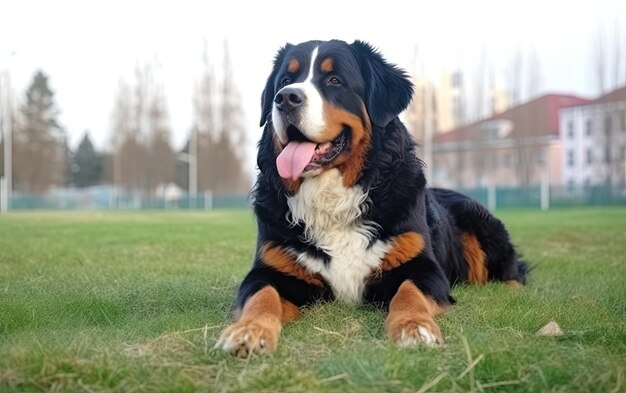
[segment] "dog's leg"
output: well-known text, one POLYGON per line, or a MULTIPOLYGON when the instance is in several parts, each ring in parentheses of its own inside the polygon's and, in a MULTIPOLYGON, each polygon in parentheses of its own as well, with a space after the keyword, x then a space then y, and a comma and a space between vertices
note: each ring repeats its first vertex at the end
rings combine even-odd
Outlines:
POLYGON ((297 306, 281 298, 275 288, 269 285, 264 287, 249 298, 245 303, 240 313, 239 319, 224 331, 217 342, 216 347, 221 348, 235 356, 242 357, 248 357, 252 352, 263 353, 273 352, 276 348, 283 324, 297 317, 299 311, 297 306))
POLYGON ((389 304, 389 314, 385 324, 387 335, 392 342, 402 347, 412 347, 419 344, 423 344, 429 347, 434 347, 443 343, 443 339, 440 331, 434 320, 434 316, 443 313, 443 308, 438 305, 432 298, 428 297, 410 280, 405 280, 399 287, 397 292, 389 304))

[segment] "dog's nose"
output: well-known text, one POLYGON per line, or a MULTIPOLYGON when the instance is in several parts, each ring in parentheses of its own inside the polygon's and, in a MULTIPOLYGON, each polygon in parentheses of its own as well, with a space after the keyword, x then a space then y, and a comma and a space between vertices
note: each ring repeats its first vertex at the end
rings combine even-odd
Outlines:
POLYGON ((285 87, 278 92, 274 98, 274 102, 276 106, 279 110, 289 111, 294 109, 300 106, 304 103, 305 99, 304 93, 301 89, 295 88, 285 87))

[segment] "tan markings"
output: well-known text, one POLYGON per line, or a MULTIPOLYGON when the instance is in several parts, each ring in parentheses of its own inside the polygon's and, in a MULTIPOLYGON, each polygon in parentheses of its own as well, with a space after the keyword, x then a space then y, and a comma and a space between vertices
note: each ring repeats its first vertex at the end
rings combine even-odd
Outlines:
POLYGON ((333 140, 339 136, 345 125, 353 129, 353 134, 362 135, 364 127, 360 118, 355 114, 337 107, 327 101, 323 101, 323 111, 326 127, 319 139, 323 141, 329 141, 333 140))
POLYGON ((345 126, 349 127, 352 131, 351 149, 334 160, 333 165, 338 167, 343 177, 343 185, 346 187, 352 187, 358 179, 361 173, 364 164, 365 156, 371 145, 371 126, 364 107, 362 109, 364 120, 354 114, 342 109, 336 107, 325 101, 323 107, 324 116, 327 127, 321 139, 330 141, 338 137, 345 126))
POLYGON ((391 247, 383 259, 379 270, 386 271, 391 270, 409 261, 418 255, 424 248, 425 243, 422 235, 415 232, 405 232, 395 237, 392 242, 391 247))
POLYGON ((300 64, 298 60, 294 58, 293 58, 289 61, 288 65, 287 70, 289 73, 294 73, 298 72, 299 68, 300 68, 300 64))
MULTIPOLYGON (((281 300, 282 312, 282 323, 284 324, 289 322, 295 319, 299 316, 299 309, 297 306, 281 297, 280 302, 281 300)), ((233 316, 233 320, 236 321, 240 319, 242 315, 242 310, 240 306, 234 310, 232 314, 233 316)))
POLYGON ((289 322, 297 318, 299 314, 299 309, 297 306, 290 302, 282 298, 281 297, 282 313, 282 323, 284 324, 289 322))
POLYGON ((286 190, 287 190, 288 194, 292 196, 296 194, 299 190, 303 180, 301 178, 296 180, 290 179, 281 178, 281 181, 282 180, 286 190))
POLYGON ((488 278, 488 273, 486 263, 486 256, 480 245, 480 244, 476 237, 472 234, 465 232, 462 235, 462 241, 464 258, 468 266, 468 282, 472 284, 483 284, 487 282, 488 278))
POLYGON ((280 320, 282 319, 282 305, 280 302, 280 296, 274 287, 268 285, 263 288, 248 298, 245 303, 241 312, 240 318, 239 322, 245 319, 252 319, 270 317, 275 317, 280 320))
POLYGON ((284 318, 284 307, 276 289, 268 285, 251 296, 245 303, 238 320, 227 328, 221 335, 216 345, 235 356, 246 357, 253 352, 266 353, 274 351, 276 347, 284 318))
POLYGON ((341 169, 343 176, 343 182, 345 187, 352 187, 358 180, 361 174, 365 160, 366 155, 371 146, 371 125, 370 120, 364 105, 361 108, 363 116, 362 127, 352 127, 352 144, 351 157, 341 169))
POLYGON ((441 307, 431 298, 424 295, 411 280, 406 280, 400 286, 397 292, 394 296, 389 306, 389 314, 386 320, 385 326, 387 334, 390 340, 395 343, 404 346, 411 346, 421 342, 429 346, 435 346, 439 344, 443 341, 441 333, 437 325, 434 320, 434 316, 438 315, 444 312, 445 308, 441 307), (427 334, 423 334, 424 328, 427 334))
POLYGON ((320 275, 312 273, 303 266, 297 263, 293 255, 291 255, 281 247, 270 242, 266 242, 261 249, 261 258, 265 264, 282 273, 304 281, 310 284, 320 286, 323 284, 320 275))
POLYGON ((322 72, 327 73, 332 72, 333 70, 333 60, 330 58, 325 58, 321 63, 320 68, 322 72))
POLYGON ((516 280, 508 280, 504 281, 504 284, 512 288, 517 289, 522 287, 520 286, 522 286, 520 282, 516 280))

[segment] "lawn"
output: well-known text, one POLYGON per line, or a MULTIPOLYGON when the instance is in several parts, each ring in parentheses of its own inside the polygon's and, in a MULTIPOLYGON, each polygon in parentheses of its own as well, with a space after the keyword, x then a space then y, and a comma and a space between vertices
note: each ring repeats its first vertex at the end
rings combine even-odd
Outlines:
POLYGON ((355 308, 336 303, 320 305, 304 311, 299 319, 284 328, 278 351, 273 356, 255 356, 243 361, 212 349, 219 333, 225 326, 238 284, 249 267, 255 243, 255 228, 252 216, 247 211, 119 213, 14 213, 0 218, 0 392, 58 391, 181 392, 189 391, 338 392, 512 391, 527 392, 626 392, 626 208, 601 209, 557 210, 544 213, 532 210, 499 212, 527 260, 535 265, 526 287, 518 290, 495 284, 479 287, 456 287, 453 293, 459 303, 438 319, 447 344, 444 348, 403 350, 388 344, 383 331, 384 312, 373 308, 355 308), (565 331, 560 338, 536 336, 536 331, 552 319, 565 331))

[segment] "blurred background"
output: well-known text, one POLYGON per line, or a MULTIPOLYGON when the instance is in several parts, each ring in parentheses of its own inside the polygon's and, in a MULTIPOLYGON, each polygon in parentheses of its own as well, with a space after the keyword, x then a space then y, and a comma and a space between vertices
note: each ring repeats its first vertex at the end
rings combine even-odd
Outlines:
POLYGON ((248 192, 254 183, 256 143, 260 137, 260 96, 277 50, 284 44, 316 39, 368 40, 390 60, 408 71, 417 87, 412 105, 401 116, 419 143, 430 185, 460 189, 493 208, 507 206, 528 206, 545 209, 552 206, 626 204, 626 2, 599 0, 592 2, 453 2, 359 1, 302 3, 229 1, 225 2, 130 2, 10 1, 3 1, 0 14, 0 207, 2 211, 25 209, 206 209, 249 206, 248 192))

